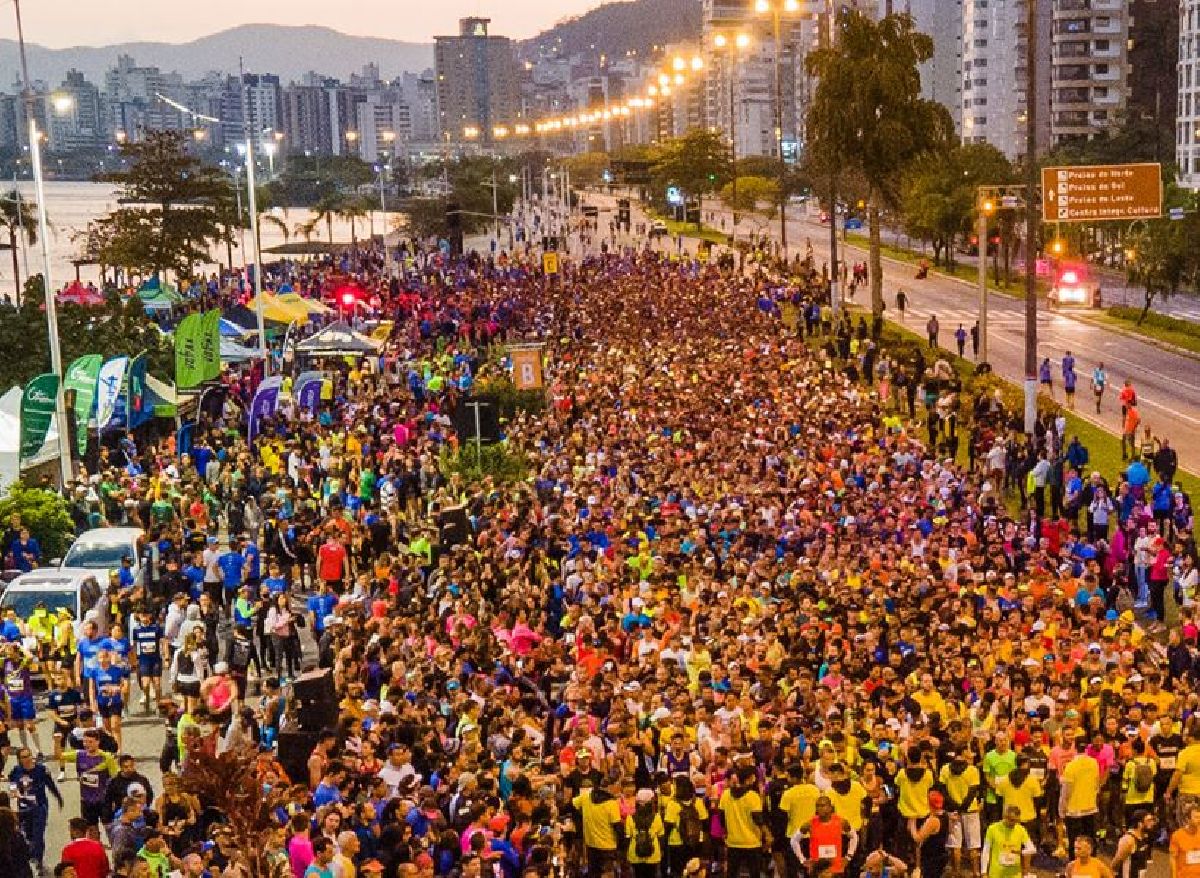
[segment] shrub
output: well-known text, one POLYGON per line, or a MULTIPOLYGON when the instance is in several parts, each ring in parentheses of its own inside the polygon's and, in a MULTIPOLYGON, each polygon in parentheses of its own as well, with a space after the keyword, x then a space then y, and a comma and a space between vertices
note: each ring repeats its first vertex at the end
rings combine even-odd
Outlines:
MULTIPOLYGON (((14 513, 20 516, 22 524, 27 527, 41 545, 43 562, 64 555, 69 545, 74 532, 74 526, 66 501, 58 494, 41 488, 29 487, 18 482, 11 485, 6 495, 0 499, 0 520, 5 527, 14 513)), ((7 545, 0 550, 7 553, 7 545)))
POLYGON ((478 382, 474 389, 475 395, 492 397, 497 401, 499 418, 510 421, 519 411, 537 415, 546 408, 546 398, 543 390, 518 390, 507 375, 493 375, 478 382))
POLYGON ((439 460, 440 471, 446 476, 457 474, 469 481, 480 479, 487 476, 500 483, 509 483, 521 481, 529 477, 530 465, 524 454, 504 443, 479 446, 473 441, 466 441, 454 452, 448 447, 443 448, 439 460))

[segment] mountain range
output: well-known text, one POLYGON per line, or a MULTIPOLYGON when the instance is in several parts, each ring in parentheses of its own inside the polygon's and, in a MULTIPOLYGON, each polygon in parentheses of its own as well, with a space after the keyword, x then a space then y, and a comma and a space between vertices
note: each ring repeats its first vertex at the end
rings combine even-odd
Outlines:
MULTIPOLYGON (((91 82, 102 85, 105 71, 115 66, 119 55, 131 55, 140 66, 157 66, 165 72, 178 72, 187 80, 197 79, 214 70, 235 74, 242 58, 247 72, 277 73, 284 84, 311 71, 347 79, 351 73, 360 73, 364 64, 377 62, 381 76, 391 79, 406 71, 419 72, 433 65, 433 45, 343 34, 325 27, 252 24, 229 29, 185 43, 135 42, 98 47, 77 47, 54 49, 27 43, 30 76, 56 86, 70 68, 81 70, 91 82)), ((19 50, 15 40, 0 40, 0 87, 8 87, 19 78, 19 50)))
MULTIPOLYGON (((56 87, 69 69, 79 69, 92 82, 102 86, 105 72, 116 65, 119 55, 130 55, 140 66, 156 66, 165 72, 178 72, 187 80, 197 79, 212 71, 236 73, 241 58, 248 72, 277 73, 284 84, 312 71, 346 80, 368 63, 377 63, 381 77, 389 80, 405 72, 419 72, 434 66, 433 45, 345 34, 327 27, 251 24, 225 30, 186 43, 134 42, 94 47, 85 46, 56 49, 27 43, 30 76, 56 87)), ((701 0, 629 0, 607 3, 584 14, 561 21, 517 46, 520 57, 532 58, 549 48, 564 56, 578 54, 618 58, 631 51, 644 57, 653 46, 698 39, 701 27, 701 0)), ((0 89, 19 88, 19 50, 15 40, 0 40, 0 89)))

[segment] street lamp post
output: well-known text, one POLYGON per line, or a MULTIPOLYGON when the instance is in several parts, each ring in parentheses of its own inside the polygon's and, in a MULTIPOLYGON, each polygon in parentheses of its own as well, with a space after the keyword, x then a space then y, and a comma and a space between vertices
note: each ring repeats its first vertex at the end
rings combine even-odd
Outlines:
POLYGON ((978 198, 978 270, 977 275, 979 303, 979 322, 980 362, 988 362, 988 293, 986 281, 986 252, 988 237, 988 216, 995 210, 995 203, 985 195, 984 187, 980 187, 978 198))
MULTIPOLYGON (((781 26, 783 14, 797 14, 800 10, 799 0, 756 0, 755 10, 758 14, 771 14, 775 57, 774 72, 774 112, 776 149, 781 171, 784 164, 783 133, 782 49, 781 26)), ((780 225, 781 247, 785 260, 787 252, 787 222, 786 199, 780 198, 780 225)))
POLYGON ((714 36, 713 44, 717 49, 727 53, 728 95, 728 104, 730 131, 732 174, 732 200, 731 211, 732 217, 730 238, 731 242, 735 241, 738 221, 737 204, 737 147, 735 93, 735 82, 737 53, 747 48, 751 40, 747 33, 737 33, 731 38, 719 33, 714 36))
POLYGON ((40 133, 37 128, 34 96, 28 70, 20 4, 20 0, 14 0, 22 74, 23 97, 28 117, 28 130, 30 145, 30 158, 34 181, 40 243, 43 262, 44 299, 52 371, 58 378, 55 400, 55 414, 58 426, 58 443, 61 485, 64 491, 73 474, 73 470, 63 383, 64 375, 57 322, 56 295, 52 280, 49 247, 49 234, 41 153, 40 133))
POLYGON ((1025 161, 1027 197, 1026 202, 1025 277, 1025 347, 1024 426, 1026 434, 1033 435, 1037 412, 1037 335, 1036 260, 1036 235, 1040 200, 1032 197, 1038 185, 1037 146, 1037 42, 1038 8, 1037 0, 1026 0, 1026 68, 1027 72, 1026 93, 1026 148, 1025 161))

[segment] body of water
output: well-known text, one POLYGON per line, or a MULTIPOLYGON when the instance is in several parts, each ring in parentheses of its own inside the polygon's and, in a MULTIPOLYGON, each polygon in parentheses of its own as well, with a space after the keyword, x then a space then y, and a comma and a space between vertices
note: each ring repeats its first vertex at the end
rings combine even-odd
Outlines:
MULTIPOLYGON (((60 288, 75 277, 75 268, 72 262, 80 253, 81 245, 76 239, 92 221, 118 208, 119 187, 103 183, 60 181, 48 181, 45 186, 48 217, 51 227, 49 239, 52 279, 55 286, 60 288)), ((43 263, 40 245, 17 244, 22 279, 42 271, 43 263)), ((290 240, 306 240, 295 234, 296 227, 311 219, 311 211, 304 209, 275 209, 272 213, 287 226, 290 240)), ((0 253, 0 294, 13 291, 12 259, 9 253, 0 253)), ((286 243, 284 231, 269 221, 262 226, 262 245, 264 249, 286 243)), ((373 220, 376 234, 384 230, 384 215, 376 210, 372 217, 359 220, 355 226, 360 240, 370 234, 373 220)), ((236 266, 244 262, 242 244, 246 247, 246 258, 252 258, 250 236, 248 232, 234 240, 233 257, 236 266)), ((334 220, 333 237, 335 242, 351 241, 350 223, 334 220)), ((99 280, 99 265, 80 266, 79 275, 83 282, 99 280)), ((27 200, 34 200, 33 181, 19 181, 16 186, 27 200)), ((314 235, 314 240, 326 241, 329 235, 323 222, 314 235)), ((215 270, 216 260, 225 263, 226 251, 221 247, 219 252, 213 252, 214 262, 208 269, 215 270)), ((8 193, 13 186, 0 184, 0 193, 8 193)), ((267 262, 278 257, 264 255, 267 262)), ((389 213, 389 222, 397 215, 389 213)))

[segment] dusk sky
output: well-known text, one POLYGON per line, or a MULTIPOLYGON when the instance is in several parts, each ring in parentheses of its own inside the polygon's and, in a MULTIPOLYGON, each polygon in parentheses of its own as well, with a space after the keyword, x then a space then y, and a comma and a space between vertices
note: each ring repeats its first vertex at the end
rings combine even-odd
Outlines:
MULTIPOLYGON (((183 42, 244 23, 274 23, 288 25, 320 24, 351 34, 426 42, 436 34, 455 33, 460 16, 483 15, 493 19, 493 33, 517 37, 529 37, 560 19, 600 5, 601 0, 345 0, 209 0, 187 3, 134 0, 38 0, 21 3, 26 37, 28 41, 56 48, 143 40, 183 42)), ((0 36, 16 38, 15 22, 10 6, 0 27, 0 36)))

